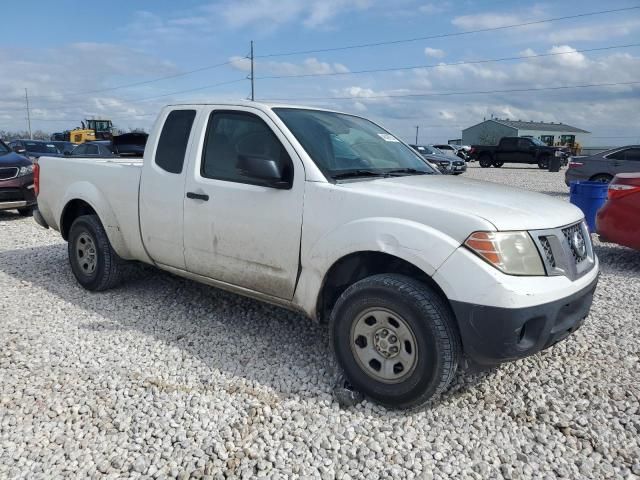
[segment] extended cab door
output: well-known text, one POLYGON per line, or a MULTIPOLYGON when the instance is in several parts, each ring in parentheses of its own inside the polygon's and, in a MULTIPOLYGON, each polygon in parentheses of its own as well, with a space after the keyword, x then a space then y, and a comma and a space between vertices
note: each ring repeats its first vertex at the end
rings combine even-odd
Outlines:
POLYGON ((148 254, 155 262, 184 270, 186 268, 184 256, 183 231, 184 223, 183 211, 184 205, 184 189, 186 164, 185 158, 188 154, 192 139, 195 135, 193 127, 197 110, 185 108, 165 111, 166 116, 160 130, 155 132, 155 145, 147 145, 139 196, 140 224, 143 242, 148 254))
POLYGON ((302 162, 275 123, 262 111, 248 107, 225 107, 220 109, 213 108, 202 117, 203 127, 198 149, 189 168, 186 181, 184 241, 186 262, 188 271, 220 281, 284 299, 292 299, 298 273, 305 177, 302 162), (272 171, 278 171, 279 180, 269 179, 272 171))

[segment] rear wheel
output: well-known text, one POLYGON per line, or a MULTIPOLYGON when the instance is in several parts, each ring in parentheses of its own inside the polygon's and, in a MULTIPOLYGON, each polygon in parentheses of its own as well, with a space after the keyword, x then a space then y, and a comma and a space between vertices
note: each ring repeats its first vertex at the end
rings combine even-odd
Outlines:
POLYGON ((442 392, 450 382, 457 369, 460 352, 460 343, 453 315, 449 308, 437 294, 427 286, 409 277, 393 274, 382 274, 366 278, 349 287, 340 297, 331 314, 330 327, 332 347, 348 381, 359 391, 386 406, 394 408, 417 408, 442 392))
POLYGON ((613 178, 611 175, 607 174, 599 174, 590 178, 590 181, 605 183, 609 183, 611 182, 613 178))
POLYGON ((105 231, 100 221, 96 215, 84 215, 77 218, 71 226, 68 241, 68 254, 71 268, 78 282, 86 289, 92 291, 102 291, 113 287, 120 281, 123 262, 111 246, 105 231))
POLYGON ((492 162, 491 157, 488 155, 484 155, 479 158, 479 165, 483 168, 488 168, 491 166, 492 162))

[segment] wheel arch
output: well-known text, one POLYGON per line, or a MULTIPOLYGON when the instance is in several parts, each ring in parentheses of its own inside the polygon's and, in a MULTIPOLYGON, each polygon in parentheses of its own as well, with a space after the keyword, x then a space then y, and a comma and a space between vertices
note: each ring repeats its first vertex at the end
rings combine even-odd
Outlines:
POLYGON ((100 191, 90 184, 86 185, 75 185, 68 191, 64 201, 60 202, 65 206, 61 209, 59 220, 60 233, 65 240, 68 240, 69 232, 74 220, 82 215, 96 215, 104 228, 113 249, 121 258, 128 259, 132 258, 132 256, 110 204, 100 191))
POLYGON ((442 288, 423 270, 411 262, 392 254, 379 251, 359 251, 347 254, 336 260, 327 271, 323 278, 316 302, 316 319, 323 323, 327 322, 331 311, 340 296, 348 287, 365 278, 379 274, 399 274, 414 278, 433 289, 451 309, 449 302, 442 288))

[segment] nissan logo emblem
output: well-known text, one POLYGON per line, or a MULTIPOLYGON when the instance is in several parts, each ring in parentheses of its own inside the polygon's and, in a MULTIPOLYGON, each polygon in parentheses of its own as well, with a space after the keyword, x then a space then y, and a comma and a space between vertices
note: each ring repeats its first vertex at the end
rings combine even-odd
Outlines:
POLYGON ((577 255, 580 257, 584 257, 586 253, 586 244, 583 236, 580 231, 575 231, 573 234, 571 239, 572 247, 577 255))

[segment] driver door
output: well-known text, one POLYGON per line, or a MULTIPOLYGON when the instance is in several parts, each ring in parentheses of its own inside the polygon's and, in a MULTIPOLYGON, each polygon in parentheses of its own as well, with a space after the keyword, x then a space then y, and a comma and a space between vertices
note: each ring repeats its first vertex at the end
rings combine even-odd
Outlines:
POLYGON ((279 130, 267 115, 256 109, 225 109, 214 109, 203 119, 206 123, 195 160, 187 175, 184 205, 184 244, 187 270, 193 273, 283 299, 292 299, 298 272, 305 180, 302 162, 279 130), (243 162, 248 156, 275 160, 288 184, 274 187, 243 169, 243 162))

